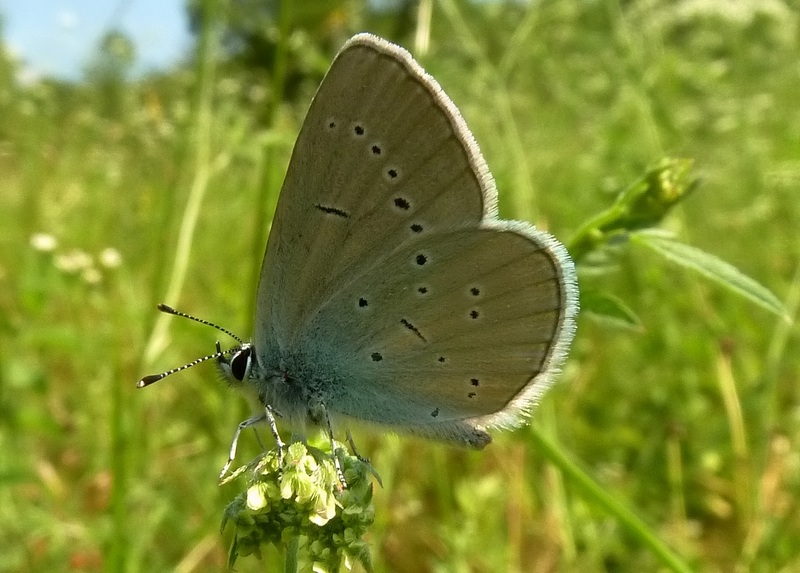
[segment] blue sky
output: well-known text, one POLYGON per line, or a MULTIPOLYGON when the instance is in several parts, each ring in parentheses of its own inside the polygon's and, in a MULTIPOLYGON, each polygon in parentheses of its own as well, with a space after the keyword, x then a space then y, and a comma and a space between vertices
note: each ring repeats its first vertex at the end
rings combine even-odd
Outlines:
POLYGON ((132 39, 136 47, 136 72, 167 67, 179 59, 187 52, 192 40, 189 33, 184 0, 0 0, 0 16, 3 42, 26 64, 26 76, 47 75, 78 80, 86 63, 104 33, 110 29, 119 29, 132 39))

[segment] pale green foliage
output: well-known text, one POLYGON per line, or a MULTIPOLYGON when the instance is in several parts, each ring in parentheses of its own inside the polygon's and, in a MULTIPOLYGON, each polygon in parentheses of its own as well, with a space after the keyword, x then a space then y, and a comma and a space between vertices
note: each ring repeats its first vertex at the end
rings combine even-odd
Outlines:
MULTIPOLYGON (((660 252, 636 246, 624 232, 578 263, 582 293, 597 293, 588 308, 630 328, 612 329, 583 312, 565 371, 534 413, 534 423, 606 492, 624 500, 658 538, 697 571, 800 571, 800 360, 798 328, 739 295, 743 291, 774 304, 731 268, 767 287, 795 320, 800 306, 800 212, 798 10, 797 0, 699 1, 489 2, 433 1, 429 28, 415 14, 383 11, 377 26, 366 2, 347 2, 334 14, 325 3, 288 1, 304 13, 275 24, 275 45, 285 49, 286 84, 219 62, 213 89, 201 92, 193 63, 147 78, 127 77, 108 102, 102 85, 64 85, 30 76, 6 46, 0 55, 0 559, 0 571, 223 571, 229 540, 218 535, 219 510, 248 487, 216 483, 235 425, 250 414, 244 401, 218 384, 210 366, 202 365, 141 391, 133 387, 140 377, 211 352, 217 334, 179 320, 166 323, 164 350, 148 365, 141 360, 157 314, 155 303, 166 302, 249 336, 257 277, 278 189, 304 113, 335 48, 354 31, 372 30, 410 48, 461 109, 497 181, 502 215, 528 220, 565 241, 666 156, 691 158, 700 186, 656 223, 676 238, 660 252), (176 298, 164 299, 174 270, 190 189, 201 174, 207 188, 185 257, 185 280, 176 298), (727 263, 706 281, 695 248, 727 263), (211 110, 205 130, 197 121, 200 107, 211 110), (738 281, 740 293, 720 286, 720 279, 738 281)), ((376 571, 560 571, 656 571, 663 567, 635 533, 555 466, 525 427, 476 453, 374 431, 356 433, 358 448, 372 459, 387 486, 375 492, 376 518, 368 536, 376 571)), ((264 547, 264 560, 240 558, 237 572, 276 570, 277 551, 264 547)), ((260 452, 252 436, 242 438, 241 459, 260 452)))

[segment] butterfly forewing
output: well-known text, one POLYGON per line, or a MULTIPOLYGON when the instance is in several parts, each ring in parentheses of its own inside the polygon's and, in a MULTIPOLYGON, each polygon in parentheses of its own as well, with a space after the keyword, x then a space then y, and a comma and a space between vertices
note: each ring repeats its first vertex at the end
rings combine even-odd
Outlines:
POLYGON ((278 348, 286 348, 307 326, 309 318, 342 286, 405 243, 434 232, 466 224, 476 225, 495 205, 495 191, 479 153, 464 143, 461 116, 444 108, 451 105, 435 82, 402 50, 383 41, 367 37, 365 41, 351 41, 337 57, 316 94, 297 140, 275 215, 259 284, 256 341, 269 340, 278 348))

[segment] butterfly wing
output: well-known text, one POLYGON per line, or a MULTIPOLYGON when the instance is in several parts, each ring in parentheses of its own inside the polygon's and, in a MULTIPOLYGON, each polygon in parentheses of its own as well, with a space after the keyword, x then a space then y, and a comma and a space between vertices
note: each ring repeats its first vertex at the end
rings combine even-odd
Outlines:
POLYGON ((327 401, 330 409, 349 416, 388 424, 432 436, 471 441, 469 428, 510 427, 522 422, 530 405, 548 388, 554 370, 560 365, 574 330, 575 290, 573 286, 573 269, 562 247, 548 236, 522 223, 486 222, 480 228, 443 231, 422 238, 399 249, 337 293, 312 322, 306 342, 310 350, 321 339, 335 349, 338 360, 347 364, 333 373, 346 384, 337 385, 327 401))
POLYGON ((332 412, 479 446, 489 441, 482 428, 517 424, 528 407, 547 387, 550 375, 561 362, 572 336, 577 298, 574 269, 564 248, 552 237, 525 224, 495 220, 496 191, 479 150, 455 106, 405 50, 363 33, 350 41, 338 55, 312 103, 294 150, 274 219, 258 291, 255 346, 259 362, 267 372, 281 372, 301 382, 301 395, 318 397, 332 412))
POLYGON ((447 97, 437 97, 441 89, 404 50, 373 36, 364 34, 354 37, 337 56, 313 100, 295 146, 275 214, 260 279, 257 302, 256 341, 270 340, 286 349, 306 327, 311 315, 348 279, 374 263, 374 253, 390 252, 417 234, 464 224, 476 224, 496 207, 496 193, 482 157, 472 149, 471 135, 447 97))

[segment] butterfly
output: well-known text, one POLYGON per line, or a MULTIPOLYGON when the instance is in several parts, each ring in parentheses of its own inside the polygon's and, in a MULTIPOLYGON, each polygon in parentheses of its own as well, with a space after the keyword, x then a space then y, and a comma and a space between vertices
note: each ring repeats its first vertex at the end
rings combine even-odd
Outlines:
MULTIPOLYGON (((488 430, 513 428, 525 422, 532 407, 552 383, 573 338, 578 305, 576 270, 564 246, 549 234, 523 222, 498 219, 496 186, 476 143, 459 111, 432 77, 403 49, 371 34, 357 34, 346 43, 333 62, 311 104, 296 142, 273 220, 256 295, 254 338, 234 348, 199 359, 216 358, 229 381, 256 396, 261 411, 238 426, 228 465, 241 429, 268 420, 280 445, 274 419, 277 414, 293 427, 323 426, 333 441, 333 426, 354 420, 478 449, 492 441, 488 430)), ((143 387, 179 369, 141 379, 143 387)))

